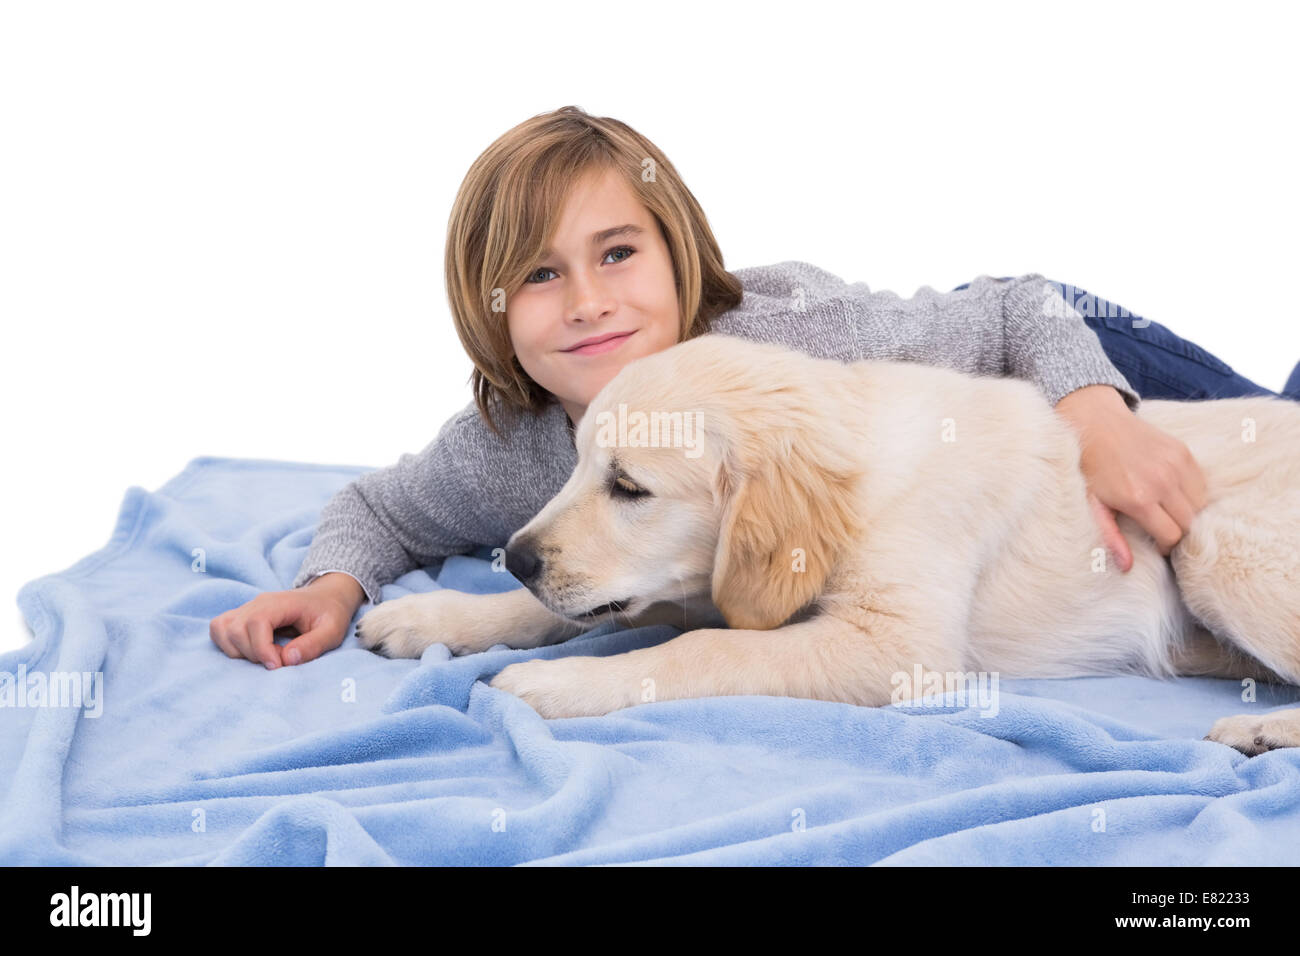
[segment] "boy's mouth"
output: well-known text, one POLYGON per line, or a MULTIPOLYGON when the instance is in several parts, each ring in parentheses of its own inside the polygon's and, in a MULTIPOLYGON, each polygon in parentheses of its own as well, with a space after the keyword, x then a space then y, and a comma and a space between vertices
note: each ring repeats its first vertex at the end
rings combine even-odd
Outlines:
POLYGON ((570 354, 579 354, 583 355, 598 354, 616 349, 637 330, 632 330, 627 332, 611 333, 586 339, 574 346, 560 351, 570 354))

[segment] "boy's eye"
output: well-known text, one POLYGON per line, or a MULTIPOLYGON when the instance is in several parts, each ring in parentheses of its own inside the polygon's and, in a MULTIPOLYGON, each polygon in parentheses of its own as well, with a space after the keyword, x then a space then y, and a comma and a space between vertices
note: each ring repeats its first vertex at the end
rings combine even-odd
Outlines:
MULTIPOLYGON (((628 254, 617 259, 610 264, 618 264, 627 260, 636 250, 629 246, 619 246, 607 250, 605 254, 606 258, 616 253, 624 252, 628 254)), ((528 284, 543 284, 549 280, 543 279, 537 282, 539 276, 543 276, 548 273, 553 273, 553 270, 545 267, 540 267, 531 274, 524 282, 528 284)))

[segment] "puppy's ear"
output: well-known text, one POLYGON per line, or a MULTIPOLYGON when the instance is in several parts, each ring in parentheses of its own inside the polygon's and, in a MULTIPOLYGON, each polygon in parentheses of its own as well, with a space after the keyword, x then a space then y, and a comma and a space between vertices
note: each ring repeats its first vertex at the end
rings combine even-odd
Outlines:
POLYGON ((743 466, 728 454, 718 471, 714 490, 722 509, 721 527, 712 576, 712 600, 732 628, 769 629, 777 627, 819 595, 843 547, 857 538, 859 527, 854 490, 859 473, 852 455, 837 448, 830 437, 806 432, 793 437, 783 432, 780 441, 762 442, 743 466))

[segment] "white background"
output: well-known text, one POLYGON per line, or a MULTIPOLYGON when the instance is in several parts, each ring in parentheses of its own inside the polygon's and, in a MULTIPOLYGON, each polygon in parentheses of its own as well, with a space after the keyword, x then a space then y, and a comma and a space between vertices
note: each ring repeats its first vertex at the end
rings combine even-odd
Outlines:
POLYGON ((106 543, 127 486, 156 489, 199 454, 379 466, 425 446, 448 416, 469 402, 469 364, 450 323, 441 270, 447 213, 468 166, 496 137, 531 115, 571 104, 625 121, 659 144, 704 206, 730 269, 798 258, 906 297, 923 284, 945 291, 978 275, 1041 274, 1085 288, 1199 343, 1263 386, 1278 391, 1300 354, 1300 316, 1289 286, 1298 263, 1297 15, 1284 4, 998 3, 588 3, 62 2, 0 4, 0 303, 7 372, 0 380, 6 420, 5 546, 0 561, 0 648, 28 639, 13 598, 23 582, 65 568, 106 543))

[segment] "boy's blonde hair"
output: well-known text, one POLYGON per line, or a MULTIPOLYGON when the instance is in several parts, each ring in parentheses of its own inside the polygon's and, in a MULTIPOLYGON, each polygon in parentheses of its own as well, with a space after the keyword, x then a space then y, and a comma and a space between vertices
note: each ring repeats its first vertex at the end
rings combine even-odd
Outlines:
POLYGON ((513 353, 503 304, 534 270, 549 245, 571 187, 589 173, 615 170, 659 223, 672 261, 682 322, 678 342, 708 331, 712 319, 742 302, 742 284, 727 271, 704 212, 666 157, 647 139, 617 119, 591 116, 575 105, 531 117, 499 137, 472 164, 456 196, 449 221, 445 255, 445 280, 453 319, 458 334, 475 367, 470 379, 475 400, 484 422, 500 437, 494 414, 540 411, 554 398, 526 374, 513 353))

